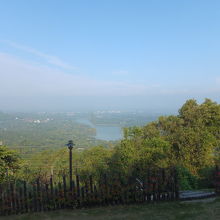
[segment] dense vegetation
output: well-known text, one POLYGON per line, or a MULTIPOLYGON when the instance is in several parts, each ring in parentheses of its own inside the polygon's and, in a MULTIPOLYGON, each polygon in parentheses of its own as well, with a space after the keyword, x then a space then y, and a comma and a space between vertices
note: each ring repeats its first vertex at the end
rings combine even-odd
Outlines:
POLYGON ((157 117, 155 116, 149 116, 144 118, 144 113, 138 113, 132 112, 128 113, 124 112, 107 112, 85 113, 74 112, 64 113, 47 113, 43 112, 35 113, 0 113, 0 144, 2 141, 4 145, 10 146, 10 148, 16 149, 22 156, 26 158, 33 154, 34 154, 43 150, 52 150, 62 148, 68 139, 73 139, 75 144, 76 148, 87 148, 93 146, 101 145, 107 147, 112 144, 114 144, 114 141, 110 142, 109 141, 99 140, 95 138, 96 134, 95 126, 91 126, 80 122, 80 119, 84 119, 91 122, 95 125, 100 124, 104 124, 108 126, 114 125, 120 127, 124 127, 134 125, 143 124, 153 120, 157 117))
POLYGON ((0 182, 7 178, 9 176, 14 176, 15 174, 18 170, 20 168, 21 162, 19 159, 18 155, 14 153, 14 152, 3 146, 0 146, 0 182))
MULTIPOLYGON (((107 147, 101 146, 94 147, 81 151, 75 149, 73 152, 73 161, 74 173, 78 173, 84 178, 90 173, 98 179, 104 172, 113 177, 116 175, 127 177, 134 175, 143 178, 147 168, 164 168, 174 166, 178 168, 181 187, 185 188, 209 187, 212 182, 212 169, 215 164, 219 162, 220 124, 220 105, 208 99, 206 99, 202 104, 198 104, 195 100, 189 100, 179 109, 179 114, 175 116, 161 116, 156 120, 142 127, 132 127, 124 129, 124 139, 118 143, 107 147)), ((62 174, 68 172, 68 150, 63 148, 55 151, 47 151, 36 154, 27 160, 20 161, 20 167, 19 171, 10 174, 30 180, 40 176, 42 179, 47 180, 51 174, 62 174)), ((4 149, 1 154, 12 154, 4 148, 0 149, 4 149)), ((6 166, 1 162, 1 174, 6 166)), ((18 163, 17 159, 10 162, 14 165, 18 163)), ((7 165, 8 170, 15 167, 7 165)))
POLYGON ((74 138, 75 142, 80 146, 89 146, 89 137, 91 137, 90 141, 94 140, 92 138, 95 134, 95 130, 89 127, 75 122, 75 118, 73 117, 60 114, 49 114, 51 115, 43 114, 6 114, 0 113, 0 138, 6 145, 11 146, 35 146, 58 147, 63 146, 63 143, 70 138, 74 138))
POLYGON ((94 128, 88 126, 83 124, 77 123, 77 119, 81 117, 88 117, 88 115, 56 113, 52 114, 44 113, 12 113, 8 114, 0 112, 0 142, 2 141, 4 145, 8 146, 12 149, 17 150, 22 158, 27 158, 37 153, 45 150, 49 150, 53 151, 64 147, 66 142, 70 139, 74 139, 74 142, 77 148, 87 148, 92 146, 101 145, 108 147, 111 143, 103 140, 99 140, 95 139, 96 131, 94 128))

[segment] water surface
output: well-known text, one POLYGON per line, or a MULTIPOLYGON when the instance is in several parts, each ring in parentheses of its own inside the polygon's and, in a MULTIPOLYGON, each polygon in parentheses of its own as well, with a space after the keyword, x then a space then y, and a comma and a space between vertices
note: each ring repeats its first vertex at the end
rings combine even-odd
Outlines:
POLYGON ((117 126, 98 125, 95 125, 88 120, 88 119, 83 118, 81 119, 80 119, 75 120, 79 123, 90 126, 91 127, 96 129, 96 134, 95 138, 97 139, 109 141, 112 140, 118 140, 122 139, 122 131, 121 127, 117 126))

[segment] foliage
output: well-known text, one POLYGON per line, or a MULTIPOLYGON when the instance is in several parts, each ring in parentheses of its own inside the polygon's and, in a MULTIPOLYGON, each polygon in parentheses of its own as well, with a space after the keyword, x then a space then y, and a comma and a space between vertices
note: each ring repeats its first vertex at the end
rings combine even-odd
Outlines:
MULTIPOLYGON (((198 104, 196 100, 190 99, 180 109, 178 115, 164 116, 159 117, 158 120, 152 122, 142 127, 134 127, 124 128, 124 139, 114 145, 108 145, 109 147, 98 146, 82 150, 73 149, 73 172, 79 174, 84 177, 91 174, 98 179, 101 174, 105 173, 113 177, 116 176, 126 177, 131 176, 138 176, 141 178, 145 175, 148 168, 163 168, 175 166, 179 168, 180 183, 182 188, 187 189, 195 188, 201 181, 199 180, 205 180, 205 176, 209 175, 214 164, 220 162, 220 105, 207 98, 202 104, 198 104)), ((53 173, 61 175, 68 172, 68 151, 66 148, 58 150, 51 150, 36 154, 28 160, 23 165, 19 175, 27 178, 33 178, 39 176, 46 180, 53 173)), ((62 138, 67 137, 65 134, 72 135, 74 132, 72 121, 64 120, 65 124, 61 126, 64 131, 59 133, 60 141, 65 142, 62 138)), ((76 132, 74 137, 78 135, 76 132)))
POLYGON ((64 114, 57 114, 49 113, 51 114, 43 113, 29 114, 27 113, 23 114, 19 113, 9 114, 5 114, 0 112, 0 141, 14 149, 17 149, 19 154, 24 158, 26 158, 44 150, 51 150, 55 149, 57 150, 63 147, 68 140, 73 139, 75 144, 76 148, 87 148, 92 146, 101 145, 108 146, 112 143, 102 140, 95 140, 96 129, 88 126, 77 122, 78 116, 71 116, 64 114))
POLYGON ((214 163, 220 161, 220 110, 220 106, 216 102, 212 102, 210 99, 206 99, 200 106, 195 100, 189 100, 181 107, 177 116, 160 116, 157 121, 152 122, 143 127, 132 127, 124 129, 124 135, 125 139, 121 141, 121 144, 115 147, 115 152, 113 155, 113 164, 117 163, 117 166, 121 173, 125 175, 132 175, 132 172, 145 172, 146 167, 164 167, 171 166, 182 167, 179 171, 181 184, 183 188, 196 188, 200 178, 204 180, 204 173, 200 172, 200 170, 204 170, 208 167, 213 167, 214 163))
MULTIPOLYGON (((41 179, 41 181, 48 182, 51 175, 52 175, 61 179, 63 175, 69 174, 69 152, 67 148, 58 150, 50 151, 45 151, 37 154, 28 159, 22 167, 18 175, 23 179, 30 181, 34 181, 37 177, 41 179)), ((112 154, 111 150, 101 146, 93 147, 88 149, 81 151, 74 149, 72 153, 73 167, 73 175, 79 174, 83 178, 90 175, 97 179, 104 173, 105 173, 108 168, 108 161, 112 154)))
POLYGON ((115 176, 115 174, 123 176, 130 176, 134 175, 137 176, 142 177, 146 174, 147 168, 154 167, 162 168, 169 166, 169 155, 170 147, 169 143, 159 138, 145 139, 126 139, 122 141, 120 145, 116 146, 112 157, 110 163, 110 169, 111 175, 115 176))
POLYGON ((105 174, 109 168, 108 163, 112 155, 112 151, 106 148, 101 146, 96 146, 98 147, 93 147, 89 149, 82 152, 81 154, 78 162, 79 166, 78 173, 79 173, 81 177, 86 177, 90 175, 92 175, 96 180, 105 174))
POLYGON ((6 147, 4 146, 0 146, 0 182, 6 179, 7 178, 9 178, 19 169, 20 165, 20 161, 18 156, 14 151, 10 150, 6 147))
POLYGON ((183 167, 177 167, 179 182, 179 187, 183 190, 188 190, 197 189, 198 187, 198 176, 196 176, 192 175, 192 174, 187 168, 183 167))

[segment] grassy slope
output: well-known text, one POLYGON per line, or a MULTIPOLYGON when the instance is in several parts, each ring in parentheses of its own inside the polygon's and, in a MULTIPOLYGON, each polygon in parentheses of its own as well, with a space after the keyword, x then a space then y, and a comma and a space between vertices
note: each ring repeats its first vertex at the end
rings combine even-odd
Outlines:
POLYGON ((220 197, 214 201, 211 199, 189 202, 167 202, 156 204, 137 205, 96 208, 76 210, 67 210, 57 211, 42 213, 28 214, 17 216, 0 217, 1 220, 73 220, 92 219, 97 220, 102 219, 107 220, 111 219, 118 220, 124 219, 128 220, 133 219, 137 220, 142 219, 179 219, 177 220, 186 219, 200 220, 205 219, 212 220, 220 219, 220 197))

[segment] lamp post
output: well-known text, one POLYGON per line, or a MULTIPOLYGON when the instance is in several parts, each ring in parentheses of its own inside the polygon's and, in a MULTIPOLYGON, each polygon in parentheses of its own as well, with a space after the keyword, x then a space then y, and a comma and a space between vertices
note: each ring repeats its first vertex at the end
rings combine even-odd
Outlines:
POLYGON ((74 144, 72 140, 69 140, 67 145, 69 150, 69 176, 70 180, 69 178, 70 182, 70 191, 72 192, 73 187, 72 184, 72 151, 74 144))

